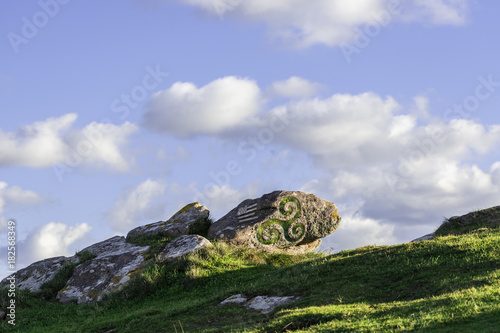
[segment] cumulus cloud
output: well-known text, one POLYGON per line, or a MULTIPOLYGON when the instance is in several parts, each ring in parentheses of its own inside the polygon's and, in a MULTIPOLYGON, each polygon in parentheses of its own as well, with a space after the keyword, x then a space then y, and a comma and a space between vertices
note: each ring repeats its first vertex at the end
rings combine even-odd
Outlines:
POLYGON ((122 148, 129 136, 137 130, 137 126, 127 122, 121 125, 105 124, 93 122, 82 129, 76 129, 72 127, 77 118, 77 114, 68 114, 57 118, 51 118, 24 126, 15 132, 5 132, 0 129, 0 166, 20 166, 38 168, 47 167, 59 164, 72 166, 89 165, 97 166, 105 165, 118 170, 123 171, 128 169, 128 164, 123 156, 122 148))
POLYGON ((154 94, 148 105, 148 109, 144 117, 144 123, 148 128, 158 132, 162 132, 185 138, 206 134, 214 134, 227 131, 233 131, 256 124, 256 115, 260 109, 260 89, 254 81, 247 79, 228 76, 211 82, 200 88, 191 83, 185 82, 177 82, 168 89, 154 94))
POLYGON ((84 237, 93 228, 86 223, 77 224, 72 226, 63 223, 51 222, 39 227, 29 234, 25 240, 19 243, 19 247, 23 249, 21 253, 25 252, 28 255, 24 255, 22 261, 29 264, 29 263, 43 259, 58 256, 70 256, 74 254, 70 251, 70 247, 76 242, 84 237))
POLYGON ((384 16, 384 26, 394 19, 407 22, 418 21, 431 24, 448 25, 459 25, 465 22, 468 11, 469 0, 353 0, 349 1, 337 0, 318 0, 314 1, 304 0, 277 0, 273 1, 253 0, 179 0, 185 3, 198 7, 203 10, 216 15, 230 15, 256 21, 262 21, 267 24, 273 36, 279 37, 300 47, 306 47, 316 44, 322 44, 330 46, 336 46, 348 43, 356 36, 356 30, 365 25, 381 21, 384 16))
POLYGON ((139 129, 137 125, 126 122, 121 125, 107 124, 93 122, 80 130, 74 130, 68 138, 68 143, 72 150, 66 152, 65 162, 72 167, 73 163, 96 166, 108 166, 119 171, 127 171, 130 166, 129 160, 123 156, 122 147, 128 142, 128 138, 139 129))
POLYGON ((7 204, 12 206, 25 205, 34 205, 39 204, 46 200, 46 197, 42 196, 34 191, 29 190, 25 190, 18 186, 10 186, 5 182, 0 182, 0 214, 7 204))
POLYGON ((160 181, 154 181, 149 179, 139 184, 136 188, 128 189, 117 199, 113 208, 106 213, 111 226, 116 230, 126 232, 139 225, 149 222, 148 219, 155 219, 159 220, 163 218, 165 203, 162 197, 166 188, 166 184, 160 181))
POLYGON ((21 127, 17 132, 11 133, 5 133, 0 128, 0 165, 7 166, 46 167, 52 165, 54 162, 63 161, 66 149, 66 145, 62 137, 63 134, 68 131, 77 118, 77 114, 68 114, 58 118, 50 118, 44 121, 39 122, 21 127))
MULTIPOLYGON (((296 98, 289 94, 290 100, 267 111, 254 114, 255 122, 246 128, 253 136, 254 142, 248 139, 247 132, 237 133, 228 138, 228 129, 213 130, 212 136, 230 140, 234 143, 236 138, 240 138, 237 150, 251 161, 264 144, 301 153, 312 165, 309 174, 317 175, 316 181, 308 184, 311 192, 337 203, 360 202, 357 213, 349 216, 357 224, 402 236, 402 227, 406 232, 405 237, 419 237, 410 232, 422 232, 415 225, 437 227, 444 216, 464 214, 471 210, 495 205, 500 192, 500 163, 494 154, 500 145, 500 125, 485 126, 473 120, 460 118, 450 119, 446 113, 441 117, 428 113, 429 101, 423 96, 416 96, 413 105, 403 106, 391 96, 380 96, 372 92, 357 94, 334 94, 325 98, 296 98), (492 159, 491 165, 477 165, 478 155, 483 161, 492 159), (285 119, 278 124, 271 119, 285 119), (391 229, 397 224, 399 232, 391 229)), ((200 184, 193 187, 211 205, 225 209, 242 200, 241 191, 237 191, 226 183, 200 184)), ((190 135, 207 133, 191 130, 190 135)), ((286 160, 288 155, 284 153, 280 158, 286 160)), ((377 232, 367 232, 367 237, 377 232)))
POLYGON ((295 76, 293 76, 288 79, 283 81, 274 82, 270 88, 269 91, 270 94, 277 97, 302 98, 310 97, 316 95, 316 94, 321 86, 317 83, 314 83, 302 78, 295 76))

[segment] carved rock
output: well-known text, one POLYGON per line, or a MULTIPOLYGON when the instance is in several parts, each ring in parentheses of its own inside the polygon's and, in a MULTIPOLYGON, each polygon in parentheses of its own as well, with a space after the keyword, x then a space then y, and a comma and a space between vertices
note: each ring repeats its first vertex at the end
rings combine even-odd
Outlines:
POLYGON ((231 244, 256 248, 268 251, 284 251, 294 254, 305 253, 315 250, 320 244, 322 238, 331 234, 338 228, 341 218, 337 213, 337 209, 333 203, 319 198, 314 195, 296 191, 275 191, 256 199, 248 199, 244 201, 211 226, 208 234, 209 238, 224 240, 231 244))

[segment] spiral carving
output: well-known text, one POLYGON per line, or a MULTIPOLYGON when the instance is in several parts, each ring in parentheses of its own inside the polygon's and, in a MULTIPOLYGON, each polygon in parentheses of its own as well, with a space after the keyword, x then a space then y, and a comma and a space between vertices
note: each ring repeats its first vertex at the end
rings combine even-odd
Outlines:
POLYGON ((263 244, 274 244, 279 238, 282 233, 288 242, 297 242, 305 235, 305 225, 301 223, 294 223, 301 213, 301 209, 300 202, 294 197, 289 196, 283 199, 279 205, 279 212, 287 219, 295 210, 295 213, 291 219, 287 220, 271 219, 261 224, 257 231, 257 239, 263 244), (266 240, 264 237, 264 230, 267 234, 266 240), (292 204, 296 205, 294 210, 294 208, 292 204))

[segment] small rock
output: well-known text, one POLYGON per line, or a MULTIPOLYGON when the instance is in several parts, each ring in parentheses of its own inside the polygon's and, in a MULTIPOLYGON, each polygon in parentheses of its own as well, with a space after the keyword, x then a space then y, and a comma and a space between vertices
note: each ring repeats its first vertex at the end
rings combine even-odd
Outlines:
POLYGON ((410 242, 418 242, 428 240, 432 240, 434 237, 434 233, 429 233, 431 234, 427 234, 421 237, 415 239, 410 242))
POLYGON ((185 235, 177 238, 168 244, 166 246, 158 255, 158 259, 162 261, 166 261, 175 259, 187 254, 207 247, 211 247, 212 243, 205 238, 201 236, 197 235, 185 235))
POLYGON ((245 295, 241 294, 231 296, 218 304, 221 305, 243 305, 250 309, 259 311, 264 314, 272 312, 276 307, 294 302, 300 299, 300 297, 293 296, 277 297, 262 296, 258 296, 248 301, 248 299, 245 295))
POLYGON ((220 303, 218 304, 222 306, 225 305, 238 305, 246 303, 248 300, 248 298, 242 294, 237 294, 232 296, 231 296, 226 299, 220 303))
POLYGON ((292 254, 306 253, 314 250, 319 247, 322 238, 331 234, 338 228, 341 218, 337 213, 337 209, 333 203, 319 198, 314 195, 296 191, 275 191, 256 199, 248 199, 244 201, 211 226, 208 234, 209 238, 224 240, 230 244, 261 249, 267 251, 285 251, 292 254))
POLYGON ((1 310, 0 311, 0 320, 5 320, 6 318, 6 312, 1 310))
POLYGON ((148 235, 153 236, 162 233, 172 236, 186 235, 188 234, 189 226, 199 218, 207 218, 209 215, 209 210, 204 206, 197 202, 187 205, 176 213, 167 221, 162 221, 138 227, 132 230, 127 234, 127 238, 140 235, 148 235))
POLYGON ((261 296, 257 296, 248 302, 248 308, 256 310, 261 311, 261 313, 265 314, 269 313, 275 309, 276 307, 294 302, 300 299, 300 297, 286 296, 288 297, 275 297, 261 296))

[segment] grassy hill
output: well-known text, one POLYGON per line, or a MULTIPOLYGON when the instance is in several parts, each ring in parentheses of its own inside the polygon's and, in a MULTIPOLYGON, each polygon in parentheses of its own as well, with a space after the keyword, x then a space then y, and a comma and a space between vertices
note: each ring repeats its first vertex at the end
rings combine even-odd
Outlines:
MULTIPOLYGON (((216 243, 214 248, 203 250, 175 263, 153 265, 124 290, 95 305, 65 305, 39 299, 36 295, 26 292, 17 293, 17 325, 13 328, 4 321, 0 326, 0 331, 27 332, 264 332, 401 332, 408 331, 431 332, 500 332, 500 206, 445 221, 436 232, 437 237, 430 241, 392 246, 370 246, 329 255, 316 253, 299 256, 280 254, 268 254, 230 247, 222 243, 216 243), (302 296, 298 302, 279 308, 267 315, 238 306, 216 306, 222 300, 238 292, 251 296, 302 296)), ((5 291, 1 301, 6 302, 5 291)))

